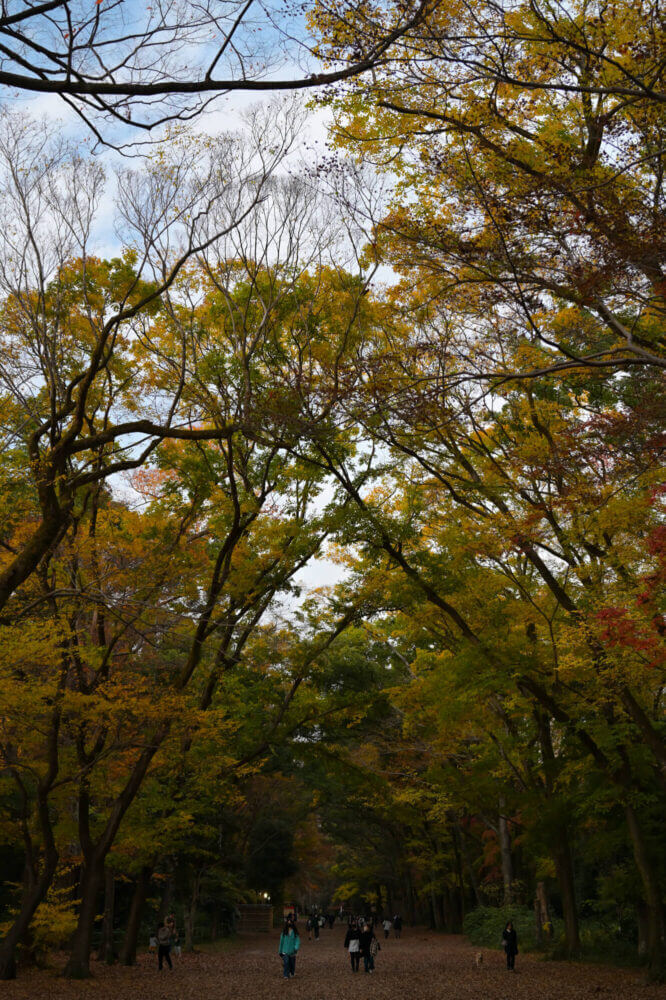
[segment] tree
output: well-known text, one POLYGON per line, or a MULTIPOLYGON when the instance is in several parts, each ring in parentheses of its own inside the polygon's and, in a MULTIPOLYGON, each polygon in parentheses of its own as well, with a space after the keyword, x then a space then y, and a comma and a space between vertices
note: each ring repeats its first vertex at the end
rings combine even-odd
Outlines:
MULTIPOLYGON (((304 218, 311 218, 312 198, 299 199, 298 189, 290 181, 273 187, 277 211, 266 213, 250 234, 254 260, 204 257, 199 269, 184 270, 148 316, 141 312, 130 356, 114 358, 107 372, 125 380, 134 359, 132 385, 146 407, 177 397, 190 425, 199 417, 192 435, 178 433, 153 454, 154 467, 138 473, 133 484, 150 505, 140 519, 108 495, 101 472, 72 490, 72 515, 57 546, 53 546, 17 592, 12 622, 43 613, 66 618, 68 635, 60 683, 78 693, 67 709, 67 747, 76 794, 80 856, 80 908, 67 974, 86 976, 99 888, 122 823, 150 775, 176 741, 187 753, 216 712, 215 694, 224 675, 238 670, 246 648, 275 600, 290 590, 292 577, 319 549, 327 533, 326 519, 314 516, 311 508, 321 487, 319 472, 284 453, 279 441, 262 443, 262 425, 289 420, 288 397, 278 398, 270 374, 273 357, 292 357, 295 338, 311 346, 320 338, 316 328, 330 312, 344 331, 353 320, 361 286, 348 293, 345 275, 303 272, 298 234, 304 218), (267 266, 259 249, 258 233, 272 251, 283 239, 291 254, 267 266), (318 320, 312 308, 312 295, 324 285, 332 292, 318 320), (174 344, 180 344, 179 360, 173 364, 174 344)), ((317 643, 296 657, 295 676, 278 700, 274 717, 241 757, 239 767, 264 754, 289 726, 290 710, 311 658, 322 651, 317 643)), ((5 944, 8 976, 13 974, 13 952, 55 873, 45 865, 42 896, 26 896, 19 921, 5 944)), ((90 295, 76 261, 67 298, 68 322, 90 295)), ((123 262, 87 261, 103 289, 112 284, 123 262)), ((16 513, 7 525, 10 560, 26 524, 16 513)), ((39 491, 30 480, 24 501, 38 511, 39 491)), ((354 615, 346 611, 332 629, 332 641, 354 615)), ((320 268, 317 242, 310 240, 308 261, 320 268)), ((20 437, 14 436, 11 457, 23 461, 20 437)), ((109 422, 115 412, 112 401, 106 411, 109 422)), ((47 801, 45 815, 51 830, 52 820, 47 801)), ((30 673, 20 678, 24 694, 30 673)))
MULTIPOLYGON (((635 605, 646 581, 661 579, 654 483, 659 477, 658 430, 662 403, 656 381, 648 374, 612 380, 575 374, 550 383, 518 382, 498 400, 464 384, 453 394, 433 357, 404 321, 365 343, 353 366, 358 379, 344 401, 345 414, 353 412, 357 422, 356 448, 336 449, 313 436, 321 462, 356 506, 338 532, 339 543, 359 548, 368 558, 357 563, 356 587, 388 595, 384 606, 404 608, 405 594, 395 589, 391 571, 401 570, 410 589, 431 604, 432 632, 451 658, 477 670, 485 662, 493 692, 490 730, 506 762, 519 754, 518 769, 505 772, 510 784, 524 771, 519 788, 560 824, 551 846, 563 893, 570 949, 577 951, 575 895, 564 803, 570 796, 570 757, 553 752, 564 734, 603 776, 607 793, 622 809, 650 918, 651 973, 660 975, 660 870, 654 837, 653 802, 663 799, 663 736, 660 725, 660 679, 663 621, 654 612, 652 585, 645 592, 645 618, 635 605), (615 655, 618 642, 631 646, 641 661, 615 655), (513 722, 505 706, 519 698, 521 723, 513 722), (526 732, 537 745, 543 761, 535 769, 526 732), (591 726, 586 711, 596 705, 600 721, 591 726), (512 745, 510 724, 519 735, 517 748, 512 745), (376 450, 362 454, 364 442, 372 442, 376 450), (389 372, 390 359, 401 361, 389 372)), ((468 679, 478 699, 478 675, 468 679)), ((452 335, 447 348, 451 354, 457 343, 452 335)))
MULTIPOLYGON (((297 120, 292 116, 272 130, 259 114, 253 118, 250 141, 227 135, 212 143, 184 138, 158 154, 146 172, 124 171, 119 179, 118 219, 131 250, 108 264, 90 254, 91 231, 103 188, 102 167, 82 161, 74 151, 35 125, 5 118, 0 154, 5 183, 3 213, 7 223, 2 235, 0 288, 4 294, 2 390, 11 412, 4 433, 7 446, 22 440, 36 492, 32 531, 21 539, 0 571, 0 609, 62 538, 72 522, 79 492, 116 474, 141 467, 164 438, 206 440, 232 436, 235 427, 200 427, 201 413, 181 408, 184 379, 176 377, 172 396, 157 396, 137 415, 138 382, 131 341, 136 337, 145 357, 151 353, 150 324, 166 306, 159 304, 190 258, 205 251, 242 222, 266 196, 270 176, 289 150, 297 120)), ((189 336, 171 307, 174 338, 189 336)))
MULTIPOLYGON (((616 6, 612 14, 598 5, 520 4, 508 11, 492 3, 435 10, 412 46, 397 45, 395 71, 378 71, 371 80, 353 82, 335 101, 338 144, 397 180, 388 208, 369 219, 372 257, 391 265, 403 279, 394 297, 398 308, 427 312, 429 349, 438 357, 453 387, 461 377, 489 379, 495 387, 507 379, 580 369, 632 370, 644 366, 664 368, 663 315, 663 96, 654 85, 663 61, 663 34, 653 29, 654 4, 616 6), (468 332, 466 350, 458 336, 457 363, 451 364, 446 348, 452 331, 468 332), (515 343, 525 347, 509 368, 503 347, 515 343)), ((336 52, 347 43, 323 17, 319 24, 324 50, 336 52)))
POLYGON ((0 85, 25 94, 57 94, 85 123, 99 143, 119 141, 124 129, 111 130, 114 124, 141 130, 142 136, 166 122, 189 119, 208 106, 215 96, 235 91, 252 92, 305 89, 334 83, 378 66, 395 39, 408 32, 424 17, 429 5, 422 2, 390 5, 379 13, 354 2, 328 5, 327 17, 343 31, 353 27, 356 34, 352 52, 337 61, 335 66, 321 65, 305 32, 302 8, 294 4, 283 6, 274 3, 168 4, 133 9, 130 15, 115 0, 100 0, 92 9, 76 0, 51 0, 26 8, 14 3, 4 7, 0 21, 1 38, 0 85), (299 67, 284 76, 280 74, 285 61, 299 67))

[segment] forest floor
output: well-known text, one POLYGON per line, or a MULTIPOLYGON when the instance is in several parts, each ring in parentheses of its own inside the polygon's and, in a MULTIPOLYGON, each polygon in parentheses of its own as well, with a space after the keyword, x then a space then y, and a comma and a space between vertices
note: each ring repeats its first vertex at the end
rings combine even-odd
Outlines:
POLYGON ((284 994, 295 1000, 584 1000, 666 1000, 666 987, 643 983, 640 971, 581 963, 546 962, 529 955, 518 955, 515 973, 507 973, 503 952, 482 949, 483 963, 476 965, 477 950, 462 937, 437 935, 421 929, 406 928, 400 940, 380 938, 382 946, 374 975, 364 975, 362 961, 360 973, 352 974, 347 953, 343 950, 344 928, 339 925, 322 931, 318 942, 309 942, 304 932, 294 980, 282 980, 282 964, 277 954, 278 934, 242 937, 220 950, 208 950, 174 960, 174 970, 158 973, 156 957, 144 953, 134 968, 109 967, 93 962, 94 979, 82 982, 65 982, 56 969, 25 972, 16 982, 2 983, 2 1000, 154 1000, 271 1000, 284 994))

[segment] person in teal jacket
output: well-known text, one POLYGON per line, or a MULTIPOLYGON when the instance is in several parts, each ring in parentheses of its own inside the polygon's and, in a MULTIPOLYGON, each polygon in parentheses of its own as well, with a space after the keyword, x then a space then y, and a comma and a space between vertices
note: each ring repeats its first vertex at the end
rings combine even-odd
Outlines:
POLYGON ((295 977, 295 969, 296 955, 300 947, 300 938, 296 929, 290 921, 286 921, 280 938, 279 947, 279 954, 283 961, 283 978, 287 979, 295 977))

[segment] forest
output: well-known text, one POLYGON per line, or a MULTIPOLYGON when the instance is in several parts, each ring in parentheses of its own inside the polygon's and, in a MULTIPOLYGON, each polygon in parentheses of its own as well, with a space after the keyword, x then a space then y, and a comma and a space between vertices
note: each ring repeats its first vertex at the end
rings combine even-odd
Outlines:
POLYGON ((0 636, 0 979, 65 951, 64 976, 87 979, 94 959, 132 966, 158 917, 175 908, 187 947, 231 934, 243 903, 374 911, 482 942, 511 915, 526 945, 551 957, 625 961, 661 982, 665 967, 666 670, 664 429, 666 425, 665 24, 656 0, 460 0, 156 5, 136 20, 114 0, 58 0, 40 5, 11 0, 0 16, 0 636), (35 96, 56 98, 68 116, 65 126, 35 96), (218 124, 213 101, 235 97, 218 124))

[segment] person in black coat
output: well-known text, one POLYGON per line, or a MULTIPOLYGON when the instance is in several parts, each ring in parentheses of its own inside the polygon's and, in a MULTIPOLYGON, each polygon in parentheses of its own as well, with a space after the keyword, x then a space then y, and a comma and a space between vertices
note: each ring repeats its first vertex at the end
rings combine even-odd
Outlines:
POLYGON ((366 921, 360 934, 360 950, 364 960, 364 969, 365 973, 370 973, 374 971, 374 958, 372 954, 371 947, 372 941, 376 939, 370 924, 366 921))
POLYGON ((514 971, 515 957, 518 953, 517 936, 516 932, 510 919, 506 924, 502 934, 502 946, 506 952, 507 970, 514 971))

